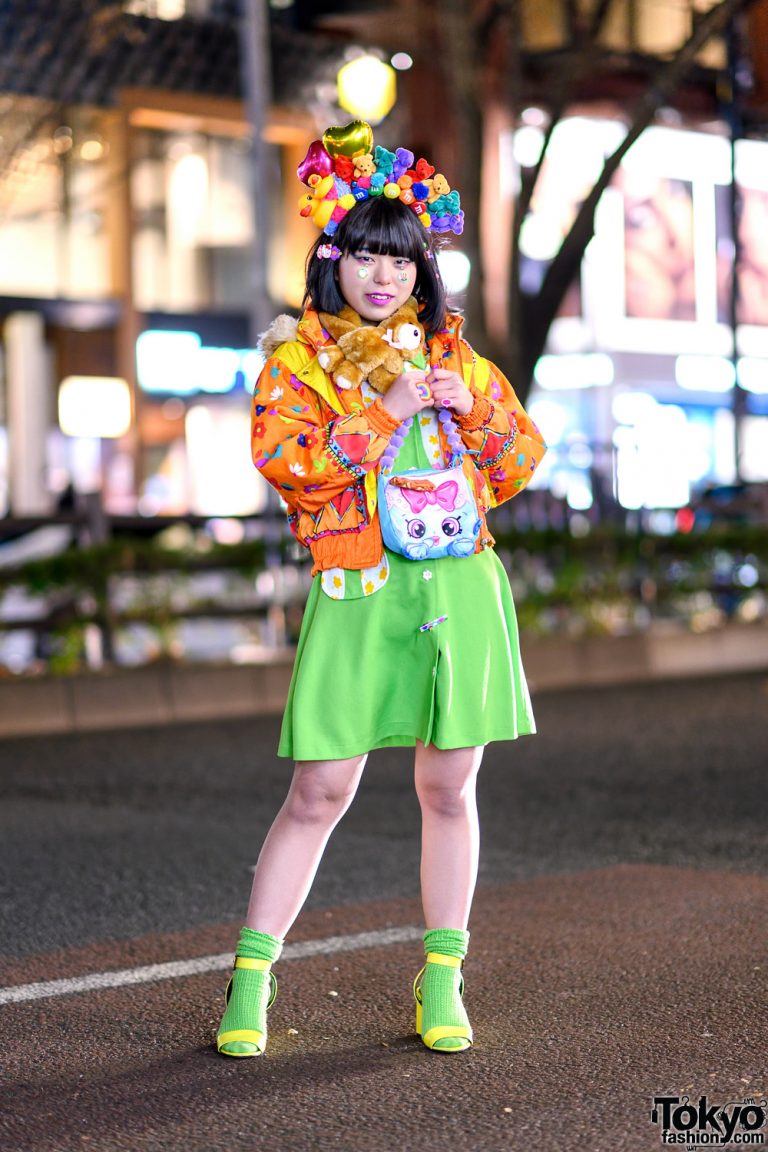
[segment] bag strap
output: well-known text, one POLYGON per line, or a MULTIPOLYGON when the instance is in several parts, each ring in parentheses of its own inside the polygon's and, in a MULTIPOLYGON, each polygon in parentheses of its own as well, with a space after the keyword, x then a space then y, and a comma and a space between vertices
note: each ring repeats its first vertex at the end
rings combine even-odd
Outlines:
MULTIPOLYGON (((467 450, 462 440, 458 429, 449 410, 441 407, 438 414, 438 419, 446 436, 450 452, 448 467, 454 467, 461 464, 462 459, 467 450)), ((402 422, 392 435, 380 461, 380 470, 384 475, 391 472, 401 448, 412 426, 414 417, 412 416, 402 422)))

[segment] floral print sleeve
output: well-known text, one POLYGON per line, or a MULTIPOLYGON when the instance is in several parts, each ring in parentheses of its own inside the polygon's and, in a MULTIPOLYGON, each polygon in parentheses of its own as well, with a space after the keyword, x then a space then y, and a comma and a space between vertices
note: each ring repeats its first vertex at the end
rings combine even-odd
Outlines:
POLYGON ((351 486, 360 484, 370 470, 376 466, 398 424, 378 401, 363 410, 350 414, 334 415, 311 388, 305 387, 279 358, 273 356, 266 363, 254 391, 251 416, 253 462, 264 476, 289 503, 311 512, 316 511, 351 486))
POLYGON ((494 504, 498 504, 514 496, 528 483, 546 451, 546 446, 537 427, 525 412, 509 382, 500 370, 490 361, 483 361, 489 372, 487 392, 480 391, 473 383, 470 387, 474 398, 474 406, 467 415, 455 418, 463 440, 477 468, 483 472, 490 488, 494 504))

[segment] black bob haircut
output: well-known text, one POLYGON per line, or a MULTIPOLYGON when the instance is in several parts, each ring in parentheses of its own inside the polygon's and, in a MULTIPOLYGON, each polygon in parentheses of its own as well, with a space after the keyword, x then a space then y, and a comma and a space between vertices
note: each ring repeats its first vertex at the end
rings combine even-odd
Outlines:
POLYGON ((429 334, 444 328, 447 308, 446 292, 437 263, 434 238, 412 210, 398 200, 390 200, 382 195, 366 199, 348 212, 331 238, 323 232, 309 251, 306 264, 306 287, 304 306, 311 305, 316 311, 337 314, 346 304, 335 277, 336 261, 317 257, 317 249, 324 244, 335 245, 344 255, 366 250, 372 253, 408 258, 415 263, 417 271, 414 295, 420 307, 419 320, 429 334))

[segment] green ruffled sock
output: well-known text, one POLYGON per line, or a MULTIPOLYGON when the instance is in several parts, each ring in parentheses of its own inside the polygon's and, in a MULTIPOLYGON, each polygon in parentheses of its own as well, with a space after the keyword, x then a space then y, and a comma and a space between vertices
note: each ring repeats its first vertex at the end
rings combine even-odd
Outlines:
POLYGON ((270 966, 278 959, 282 949, 282 942, 278 938, 243 927, 237 944, 235 966, 227 993, 227 1006, 217 1034, 217 1049, 221 1054, 243 1057, 259 1055, 263 1052, 267 1041, 267 1009, 274 998, 273 991, 276 987, 270 966), (257 967, 249 967, 247 962, 253 962, 257 967))
POLYGON ((472 1041, 472 1032, 462 999, 463 982, 460 963, 466 955, 469 939, 468 931, 453 929, 433 929, 424 933, 424 946, 427 959, 420 987, 420 994, 422 1003, 420 1032, 425 1044, 435 1050, 445 1052, 461 1051, 469 1047, 472 1041))

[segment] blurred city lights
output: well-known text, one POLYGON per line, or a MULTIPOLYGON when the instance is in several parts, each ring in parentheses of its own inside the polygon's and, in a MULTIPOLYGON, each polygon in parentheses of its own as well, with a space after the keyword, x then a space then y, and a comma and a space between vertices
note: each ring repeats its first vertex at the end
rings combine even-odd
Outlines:
POLYGON ((754 394, 768 394, 768 359, 763 359, 751 357, 745 357, 738 360, 737 371, 739 383, 742 388, 754 394))
POLYGON ((526 126, 519 129, 514 136, 514 155, 516 160, 521 167, 534 167, 539 160, 544 142, 544 134, 539 127, 531 126, 526 126))
POLYGON ((580 511, 585 511, 591 508, 593 503, 593 496, 591 488, 587 478, 583 475, 572 478, 567 486, 565 494, 566 501, 570 508, 580 511))
POLYGON ((187 331, 148 330, 140 335, 137 342, 137 370, 139 386, 146 392, 189 397, 198 393, 224 394, 241 387, 249 393, 264 363, 264 356, 256 350, 204 346, 198 333, 187 331))
POLYGON ((675 378, 678 385, 686 390, 716 393, 729 392, 735 385, 736 371, 732 361, 720 357, 701 355, 681 355, 675 361, 675 378))
POLYGON ((520 232, 520 250, 523 255, 537 261, 549 261, 557 254, 563 239, 562 220, 560 213, 552 210, 528 214, 522 224, 520 232))
POLYGON ((471 261, 464 253, 456 250, 446 250, 438 253, 437 259, 439 270, 447 291, 453 294, 459 294, 465 291, 468 285, 471 273, 471 261))
POLYGON ((202 343, 197 333, 189 332, 146 331, 139 336, 137 342, 137 363, 138 381, 142 390, 153 393, 170 393, 178 395, 191 395, 197 390, 195 384, 197 356, 202 343))
POLYGON ((186 13, 186 0, 124 0, 123 9, 127 14, 150 17, 167 20, 174 20, 181 19, 186 13))
POLYGON ((566 408, 558 402, 545 397, 539 397, 530 401, 527 407, 530 417, 542 431, 546 442, 551 446, 555 445, 561 442, 565 436, 568 426, 570 417, 566 408))
POLYGON ((345 111, 374 125, 378 124, 389 114, 397 99, 395 72, 391 66, 374 55, 360 55, 346 64, 337 73, 338 102, 345 111))
POLYGON ((180 242, 191 244, 201 241, 207 220, 209 195, 209 174, 207 160, 198 153, 190 151, 175 161, 169 180, 170 217, 172 221, 174 234, 180 242))
POLYGON ((185 423, 190 508, 199 514, 225 516, 248 515, 264 509, 266 501, 266 481, 253 467, 248 446, 250 442, 250 415, 247 409, 224 409, 205 404, 196 404, 187 411, 185 423))
POLYGON ((742 437, 740 463, 742 478, 748 482, 762 483, 768 480, 768 421, 762 417, 749 416, 741 421, 742 437))
POLYGON ((396 52, 391 58, 390 63, 396 70, 403 71, 410 69, 413 65, 413 59, 407 52, 396 52))
POLYGON ((524 124, 540 128, 547 124, 548 116, 544 109, 536 106, 531 106, 524 109, 521 114, 520 118, 524 124))
MULTIPOLYGON (((616 483, 619 502, 627 509, 652 508, 679 508, 689 503, 692 462, 688 450, 691 445, 691 431, 684 410, 676 405, 659 403, 646 393, 642 403, 635 405, 632 425, 622 424, 615 429, 613 439, 616 456, 616 483)), ((624 396, 624 419, 630 414, 624 396)), ((694 459, 693 472, 698 471, 694 459)))
POLYGON ((53 136, 53 147, 55 152, 60 155, 70 151, 73 145, 73 133, 71 128, 66 126, 61 126, 54 131, 53 136))
POLYGON ((754 587, 758 584, 760 577, 759 571, 755 564, 750 561, 747 561, 738 567, 736 574, 736 580, 744 587, 754 587))
POLYGON ((161 411, 164 418, 170 421, 174 421, 183 418, 186 410, 184 402, 179 397, 171 397, 161 404, 161 411))
POLYGON ((61 430, 66 436, 84 438, 117 438, 126 434, 131 427, 131 394, 127 381, 117 377, 71 376, 64 379, 59 389, 58 402, 58 417, 61 430))
POLYGON ((102 159, 106 153, 106 147, 103 141, 97 137, 84 141, 80 148, 80 158, 88 162, 93 162, 102 159))
POLYGON ((540 387, 546 390, 566 390, 608 386, 614 382, 614 366, 612 358, 604 353, 587 353, 585 354, 545 355, 538 360, 534 373, 536 381, 540 387))

